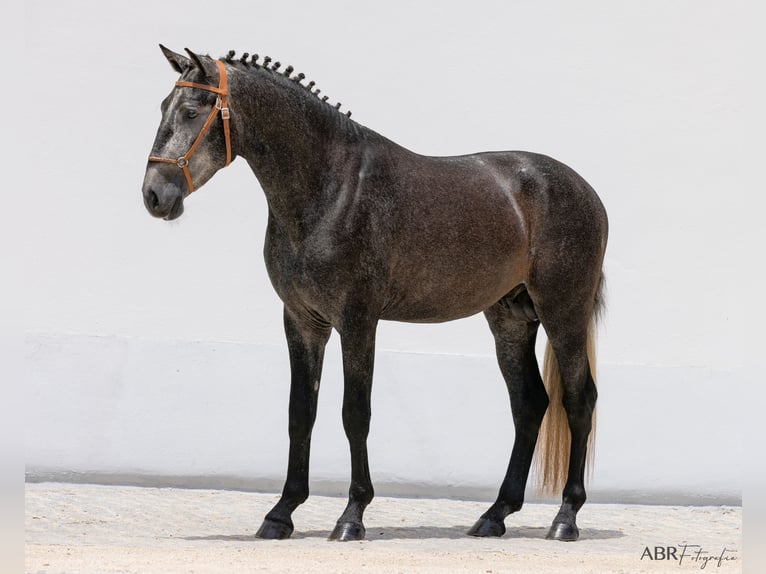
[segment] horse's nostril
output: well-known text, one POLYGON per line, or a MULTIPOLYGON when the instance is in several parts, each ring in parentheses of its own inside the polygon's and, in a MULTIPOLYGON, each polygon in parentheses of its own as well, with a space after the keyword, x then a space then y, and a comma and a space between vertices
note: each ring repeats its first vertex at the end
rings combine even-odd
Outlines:
POLYGON ((157 195, 154 191, 150 191, 148 196, 148 200, 149 204, 152 209, 156 209, 159 204, 159 199, 157 195))

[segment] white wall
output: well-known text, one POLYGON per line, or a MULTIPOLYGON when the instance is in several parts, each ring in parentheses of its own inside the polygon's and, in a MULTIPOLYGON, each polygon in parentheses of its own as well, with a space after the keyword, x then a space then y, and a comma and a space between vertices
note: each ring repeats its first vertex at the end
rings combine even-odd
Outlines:
MULTIPOLYGON (((159 118, 159 103, 176 80, 156 44, 222 55, 229 49, 267 54, 302 71, 360 122, 423 154, 454 154, 493 149, 525 149, 547 153, 573 166, 598 190, 609 212, 611 233, 606 263, 609 309, 600 338, 601 382, 598 458, 592 493, 603 498, 737 500, 744 446, 738 404, 744 394, 764 391, 748 385, 760 365, 757 324, 750 320, 762 277, 755 258, 756 230, 763 202, 752 173, 762 161, 762 116, 758 113, 763 91, 757 21, 748 4, 736 2, 473 2, 468 5, 390 1, 369 7, 358 2, 187 2, 27 2, 23 73, 24 126, 22 168, 3 194, 5 212, 13 214, 3 230, 9 268, 21 267, 23 281, 7 286, 10 324, 23 324, 2 341, 3 353, 15 354, 22 336, 27 470, 29 478, 98 476, 136 480, 223 481, 229 486, 279 486, 286 463, 287 358, 281 330, 281 307, 267 280, 261 254, 266 215, 265 199, 245 162, 237 161, 186 202, 186 215, 171 224, 151 219, 143 208, 140 191, 146 159, 159 118)), ((509 408, 482 317, 442 325, 417 326, 386 323, 380 327, 371 448, 373 476, 391 492, 494 492, 504 472, 512 436, 509 408)), ((340 421, 340 376, 337 340, 332 340, 315 436, 312 475, 321 489, 346 482, 348 463, 340 421)))

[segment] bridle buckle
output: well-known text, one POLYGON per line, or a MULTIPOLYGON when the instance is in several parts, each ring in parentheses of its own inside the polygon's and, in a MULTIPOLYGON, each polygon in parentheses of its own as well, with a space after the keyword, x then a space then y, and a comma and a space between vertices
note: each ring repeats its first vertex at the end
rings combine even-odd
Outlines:
POLYGON ((223 120, 227 120, 230 118, 230 114, 228 106, 224 106, 223 98, 219 96, 216 102, 216 107, 221 113, 221 117, 223 120))

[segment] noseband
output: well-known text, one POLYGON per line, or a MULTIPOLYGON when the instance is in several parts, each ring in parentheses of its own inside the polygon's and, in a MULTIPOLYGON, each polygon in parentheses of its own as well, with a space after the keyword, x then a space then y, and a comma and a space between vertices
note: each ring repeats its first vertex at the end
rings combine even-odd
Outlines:
POLYGON ((186 154, 176 159, 153 156, 149 156, 148 161, 174 164, 181 168, 186 180, 190 195, 194 190, 191 175, 188 166, 188 162, 210 127, 219 110, 223 123, 226 151, 226 167, 231 163, 231 149, 229 119, 227 75, 224 65, 221 61, 215 60, 219 73, 219 83, 218 87, 182 81, 176 82, 176 86, 200 89, 214 93, 218 96, 215 104, 199 133, 186 154))

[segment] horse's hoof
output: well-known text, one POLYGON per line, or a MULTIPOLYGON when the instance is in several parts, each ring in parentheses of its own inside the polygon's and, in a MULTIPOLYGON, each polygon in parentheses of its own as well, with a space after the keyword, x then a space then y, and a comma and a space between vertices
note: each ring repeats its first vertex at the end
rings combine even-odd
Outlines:
POLYGON ((365 539, 366 530, 362 523, 350 522, 345 522, 343 523, 337 523, 328 540, 337 541, 357 541, 365 539))
POLYGON ((265 519, 256 534, 257 538, 273 540, 285 539, 290 537, 294 529, 292 524, 287 524, 268 519, 265 519))
POLYGON ((467 532, 468 535, 478 537, 500 537, 504 535, 506 531, 504 523, 486 518, 480 518, 467 532))
POLYGON ((579 530, 575 524, 559 523, 554 523, 551 527, 546 537, 548 540, 569 541, 576 541, 579 537, 579 530))

